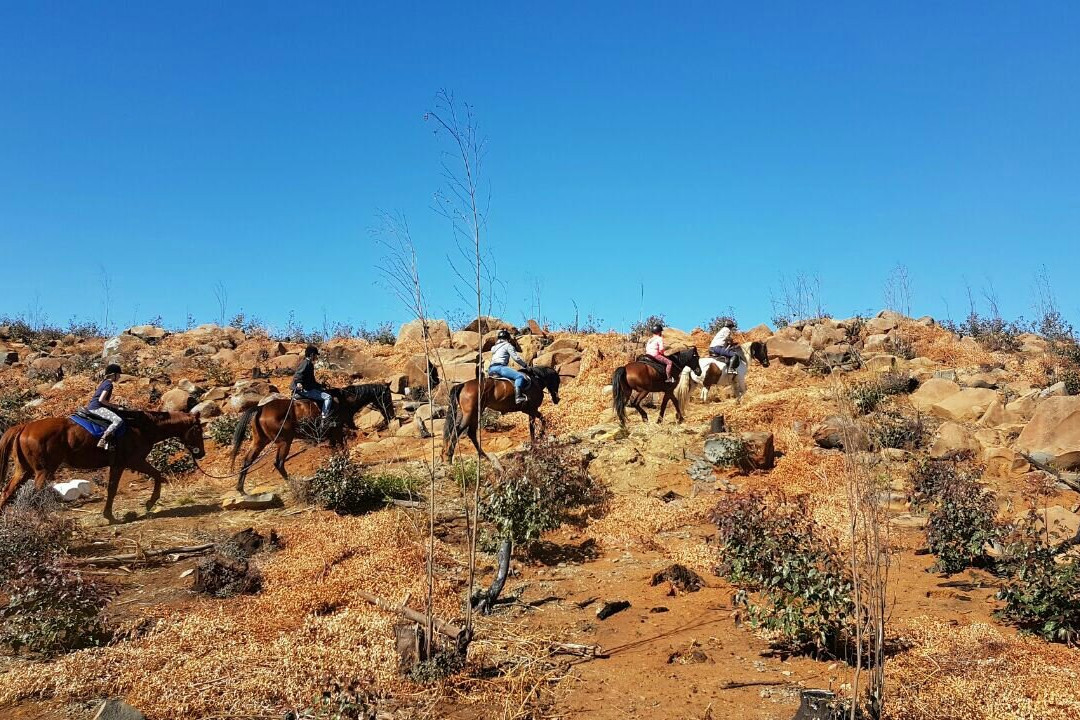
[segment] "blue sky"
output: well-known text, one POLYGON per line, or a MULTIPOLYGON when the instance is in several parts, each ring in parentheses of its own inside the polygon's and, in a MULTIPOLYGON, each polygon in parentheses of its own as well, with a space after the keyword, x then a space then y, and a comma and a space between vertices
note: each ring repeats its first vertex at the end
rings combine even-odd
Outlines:
POLYGON ((214 285, 226 285, 229 316, 241 309, 280 326, 292 312, 303 323, 402 321, 408 314, 380 282, 371 230, 379 210, 405 213, 420 253, 422 280, 436 310, 461 309, 445 259, 453 241, 449 225, 432 210, 443 146, 423 117, 441 87, 474 105, 489 145, 484 171, 492 197, 486 238, 507 288, 500 314, 519 323, 530 311, 533 283, 541 282, 544 315, 559 324, 573 317, 573 304, 622 330, 642 313, 663 313, 674 326, 690 327, 733 306, 743 327, 768 320, 783 277, 817 277, 825 309, 840 317, 882 306, 884 280, 899 262, 910 270, 914 314, 963 315, 966 289, 994 285, 1004 314, 1032 316, 1033 276, 1044 263, 1065 315, 1080 320, 1080 290, 1075 282, 1080 206, 1080 7, 1074 3, 723 3, 546 3, 514 8, 504 3, 142 3, 0 2, 0 313, 103 319, 102 266, 110 276, 112 319, 121 326, 160 315, 170 324, 217 319, 214 285))

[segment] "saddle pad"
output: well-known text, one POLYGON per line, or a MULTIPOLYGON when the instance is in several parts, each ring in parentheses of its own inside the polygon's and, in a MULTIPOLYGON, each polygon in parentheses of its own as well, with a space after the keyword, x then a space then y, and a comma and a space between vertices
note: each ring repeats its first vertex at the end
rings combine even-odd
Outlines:
POLYGON ((646 355, 639 355, 636 360, 638 362, 647 364, 665 374, 666 370, 665 366, 650 356, 646 355))
MULTIPOLYGON (((96 421, 92 421, 78 414, 72 414, 69 419, 88 431, 93 437, 98 438, 102 437, 108 426, 107 424, 99 425, 96 421)), ((125 433, 127 428, 126 424, 121 424, 114 436, 119 437, 125 433)))

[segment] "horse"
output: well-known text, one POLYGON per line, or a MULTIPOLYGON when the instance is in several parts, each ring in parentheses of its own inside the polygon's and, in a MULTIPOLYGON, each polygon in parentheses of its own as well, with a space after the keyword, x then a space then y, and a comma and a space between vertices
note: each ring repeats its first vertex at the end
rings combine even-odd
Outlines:
POLYGON ((664 371, 653 364, 641 361, 634 361, 616 369, 613 376, 612 389, 614 408, 621 426, 626 426, 625 408, 628 403, 639 412, 644 422, 648 420, 646 413, 640 404, 650 392, 660 392, 664 394, 657 423, 662 422, 668 401, 674 404, 678 423, 684 420, 682 408, 688 398, 690 387, 689 377, 698 366, 700 360, 696 346, 665 356, 673 362, 672 375, 680 377, 675 385, 667 382, 664 371))
MULTIPOLYGON (((288 480, 285 464, 292 443, 304 423, 316 423, 322 414, 316 401, 278 397, 241 414, 233 435, 231 461, 233 467, 250 425, 253 439, 251 447, 244 457, 235 490, 243 494, 246 476, 252 465, 267 445, 273 442, 277 448, 274 466, 283 479, 288 480)), ((386 382, 348 386, 340 389, 333 388, 326 391, 336 399, 332 409, 332 417, 341 423, 334 423, 329 429, 328 438, 332 447, 341 447, 344 443, 342 425, 355 431, 354 415, 364 407, 372 404, 381 412, 387 424, 394 418, 395 411, 389 386, 386 382)))
POLYGON ((538 409, 543 401, 545 388, 549 393, 553 404, 559 404, 559 388, 561 379, 557 371, 551 368, 533 366, 521 371, 528 377, 530 382, 524 390, 527 400, 521 404, 516 404, 514 386, 510 380, 483 377, 482 402, 478 402, 478 380, 471 380, 452 387, 444 428, 443 459, 452 464, 457 442, 462 434, 467 434, 477 451, 478 455, 491 459, 481 448, 477 436, 479 418, 478 407, 503 412, 523 412, 529 416, 530 441, 536 442, 538 424, 541 436, 546 431, 546 421, 538 409))
POLYGON ((202 425, 199 415, 182 412, 119 411, 127 427, 123 435, 112 439, 113 450, 97 448, 98 438, 69 418, 46 418, 10 427, 0 438, 0 487, 4 486, 9 461, 14 460, 17 468, 0 496, 0 509, 10 500, 24 480, 32 473, 38 491, 54 480, 56 472, 62 464, 78 469, 110 468, 104 516, 111 524, 115 522, 112 507, 121 476, 128 469, 148 476, 154 480, 154 488, 146 504, 146 510, 152 509, 159 499, 164 476, 146 459, 154 445, 169 438, 179 438, 196 460, 205 456, 202 425))
POLYGON ((737 403, 746 391, 746 378, 749 368, 748 357, 757 360, 762 367, 769 367, 766 343, 757 341, 753 341, 736 347, 734 351, 740 360, 739 366, 734 374, 727 372, 726 364, 723 359, 711 357, 703 357, 699 359, 699 365, 700 373, 691 374, 691 379, 702 386, 701 395, 702 403, 707 401, 710 388, 716 385, 723 387, 735 384, 737 403))

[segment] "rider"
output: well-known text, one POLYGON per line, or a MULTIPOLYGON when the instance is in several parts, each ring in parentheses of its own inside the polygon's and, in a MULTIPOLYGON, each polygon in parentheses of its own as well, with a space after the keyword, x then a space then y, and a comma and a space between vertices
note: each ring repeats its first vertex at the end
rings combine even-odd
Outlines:
POLYGON ((709 351, 711 356, 724 358, 728 372, 736 372, 737 366, 737 355, 733 348, 734 343, 732 337, 733 330, 735 326, 734 321, 730 318, 725 318, 720 329, 711 341, 709 351))
POLYGON ((662 324, 656 324, 652 329, 653 335, 647 343, 645 351, 646 354, 665 366, 666 380, 669 383, 674 383, 674 379, 672 375, 673 362, 665 356, 664 351, 665 350, 664 341, 662 336, 663 328, 662 324))
POLYGON ((320 353, 314 345, 309 345, 304 352, 304 358, 298 366, 293 376, 291 387, 292 393, 295 398, 309 399, 321 403, 322 412, 321 416, 323 421, 329 421, 332 404, 332 396, 315 380, 314 363, 320 353))
POLYGON ((97 448, 108 449, 111 437, 119 430, 123 423, 122 418, 105 404, 111 399, 113 388, 113 382, 118 381, 121 373, 121 367, 116 364, 109 364, 106 368, 103 380, 94 392, 86 408, 87 412, 110 423, 97 444, 97 448))
POLYGON ((527 378, 523 374, 508 366, 511 358, 524 368, 529 366, 518 353, 511 342, 511 336, 507 330, 502 329, 497 332, 497 342, 492 348, 492 354, 488 369, 488 376, 493 377, 498 377, 513 381, 515 392, 515 404, 522 404, 526 402, 527 398, 523 391, 527 378))

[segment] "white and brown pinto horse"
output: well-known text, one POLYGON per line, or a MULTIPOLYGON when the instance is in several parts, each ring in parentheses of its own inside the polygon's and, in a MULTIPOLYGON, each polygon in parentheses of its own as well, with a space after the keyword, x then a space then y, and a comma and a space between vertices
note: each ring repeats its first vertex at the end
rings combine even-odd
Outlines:
POLYGON ((766 343, 755 341, 735 347, 734 350, 740 361, 734 373, 727 371, 727 364, 723 358, 703 357, 699 359, 700 374, 691 374, 691 379, 702 386, 701 397, 703 403, 707 401, 710 389, 715 386, 726 387, 734 385, 737 403, 746 391, 746 379, 749 368, 748 357, 756 360, 764 367, 769 367, 769 362, 766 343))

